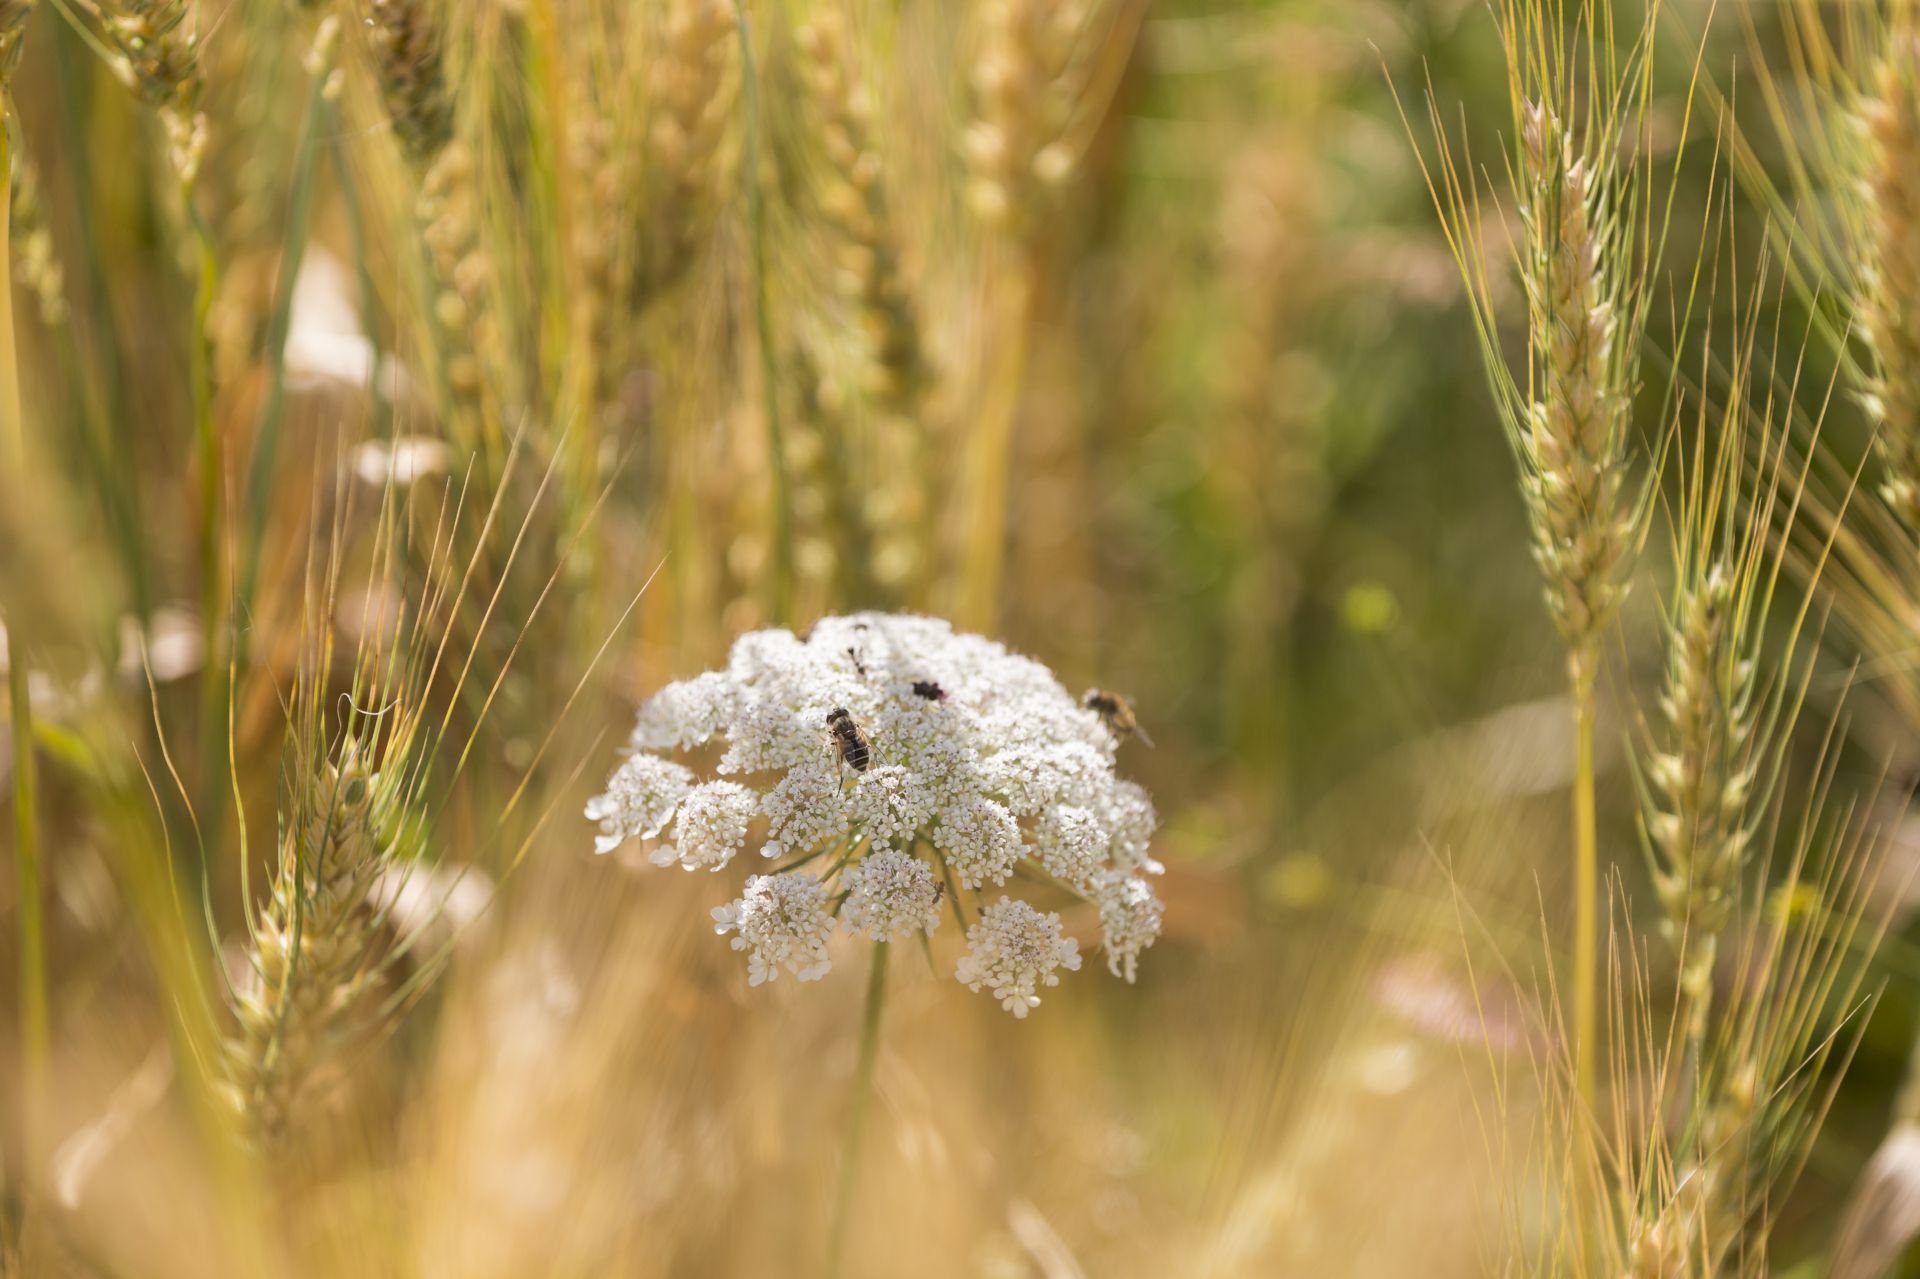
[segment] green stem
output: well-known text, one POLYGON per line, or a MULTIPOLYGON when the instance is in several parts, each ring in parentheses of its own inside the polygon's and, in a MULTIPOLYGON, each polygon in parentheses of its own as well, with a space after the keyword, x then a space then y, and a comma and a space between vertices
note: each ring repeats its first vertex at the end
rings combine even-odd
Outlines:
POLYGON ((1576 725, 1576 755, 1573 804, 1575 844, 1575 923, 1573 1044, 1577 1085, 1581 1100, 1591 1107, 1595 1094, 1595 1029, 1597 949, 1597 843, 1594 784, 1594 682, 1590 663, 1581 655, 1575 655, 1573 679, 1576 725))
POLYGON ((210 313, 218 290, 218 263, 211 232, 197 208, 192 184, 182 181, 180 195, 197 244, 198 276, 190 338, 189 364, 196 447, 202 486, 200 513, 203 629, 208 663, 216 665, 222 600, 220 540, 220 497, 225 474, 222 444, 214 419, 210 332, 210 313))
POLYGON ((890 948, 887 942, 877 942, 874 951, 865 1000, 858 1059, 853 1082, 847 1130, 830 1229, 826 1279, 837 1279, 843 1272, 848 1225, 858 1172, 866 1114, 871 1092, 885 992, 886 966, 890 948))
POLYGON ((33 725, 26 661, 19 631, 14 631, 9 656, 9 671, 13 756, 19 964, 20 1029, 23 1066, 18 1123, 22 1154, 30 1159, 35 1143, 35 1133, 50 1072, 50 1037, 46 979, 40 862, 37 836, 33 725))
MULTIPOLYGON (((12 738, 17 890, 20 1036, 23 1067, 17 1124, 22 1157, 30 1159, 49 1070, 50 1050, 39 851, 37 840, 34 737, 24 629, 16 616, 9 632, 8 668, 12 738)), ((25 488, 27 455, 13 327, 11 275, 11 101, 0 84, 0 429, 10 441, 9 464, 11 484, 25 488)))
POLYGON ((792 603, 793 563, 791 517, 786 482, 786 464, 779 409, 779 383, 767 290, 765 208, 760 178, 759 139, 759 95, 749 22, 744 0, 735 0, 735 12, 742 59, 742 88, 745 129, 742 162, 749 214, 753 289, 771 477, 773 564, 770 589, 772 621, 779 623, 789 622, 792 603))

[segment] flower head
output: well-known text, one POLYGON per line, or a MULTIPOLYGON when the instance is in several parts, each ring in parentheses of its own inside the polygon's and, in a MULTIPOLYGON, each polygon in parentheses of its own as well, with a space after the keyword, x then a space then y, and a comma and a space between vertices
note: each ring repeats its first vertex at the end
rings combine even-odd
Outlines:
POLYGON ((712 911, 716 934, 736 933, 731 948, 749 951, 749 984, 755 986, 777 978, 780 967, 789 970, 801 981, 819 980, 832 968, 825 946, 835 924, 827 908, 827 886, 803 871, 749 877, 743 897, 712 911))
POLYGON ((1005 1009, 1022 1019, 1040 1003, 1037 987, 1058 985, 1057 969, 1077 970, 1082 962, 1076 940, 1063 936, 1058 913, 1041 913, 1019 899, 1004 897, 983 912, 978 923, 968 930, 969 951, 956 966, 956 978, 977 992, 987 986, 1005 1009))
POLYGON ((932 618, 872 613, 822 619, 804 638, 781 629, 749 633, 736 640, 725 668, 665 686, 641 708, 625 760, 587 811, 601 826, 602 852, 634 836, 661 841, 648 858, 657 865, 721 871, 744 848, 755 847, 780 870, 750 879, 744 896, 715 912, 716 922, 747 955, 754 985, 785 967, 808 980, 827 972, 826 939, 836 925, 873 940, 900 939, 936 926, 945 888, 964 894, 962 917, 979 912, 961 978, 1024 1014, 1061 968, 1078 968, 1078 947, 1060 934, 1058 918, 1006 897, 987 907, 977 894, 1005 884, 1024 861, 1036 865, 1061 888, 1101 905, 1110 968, 1130 977, 1138 955, 1158 933, 1159 907, 1139 876, 1160 871, 1148 852, 1156 817, 1144 790, 1115 776, 1116 737, 1099 715, 1081 705, 1042 664, 932 618), (867 749, 848 753, 843 711, 867 749))
POLYGON ((758 798, 747 788, 733 781, 715 780, 693 787, 682 800, 674 822, 673 843, 665 844, 649 857, 654 864, 664 866, 678 863, 689 871, 706 868, 716 872, 724 869, 745 842, 758 808, 758 798))
POLYGON ((877 941, 901 940, 917 932, 932 932, 939 922, 941 890, 927 861, 900 851, 881 851, 867 857, 849 869, 844 880, 848 893, 843 912, 848 929, 877 941))
POLYGON ((1102 947, 1107 956, 1109 972, 1131 983, 1135 980, 1139 952, 1151 947, 1160 934, 1164 907, 1146 880, 1137 875, 1112 877, 1100 887, 1098 895, 1103 936, 1102 947))
POLYGON ((596 841, 596 852, 602 854, 612 851, 634 835, 649 839, 659 834, 672 817, 678 804, 694 785, 694 774, 682 765, 652 755, 637 753, 628 756, 609 780, 607 790, 589 801, 584 816, 599 823, 601 832, 596 841))

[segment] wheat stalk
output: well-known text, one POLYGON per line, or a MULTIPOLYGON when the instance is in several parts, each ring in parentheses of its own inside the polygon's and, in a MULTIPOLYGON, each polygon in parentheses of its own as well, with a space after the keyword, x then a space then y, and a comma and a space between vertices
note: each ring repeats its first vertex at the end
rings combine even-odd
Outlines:
POLYGON ((1877 427, 1876 442, 1888 469, 1882 493, 1909 529, 1920 533, 1920 81, 1920 39, 1909 32, 1890 38, 1870 78, 1871 92, 1862 103, 1861 115, 1867 140, 1868 168, 1862 179, 1866 202, 1866 242, 1871 264, 1862 274, 1857 297, 1859 329, 1871 355, 1862 398, 1877 427))

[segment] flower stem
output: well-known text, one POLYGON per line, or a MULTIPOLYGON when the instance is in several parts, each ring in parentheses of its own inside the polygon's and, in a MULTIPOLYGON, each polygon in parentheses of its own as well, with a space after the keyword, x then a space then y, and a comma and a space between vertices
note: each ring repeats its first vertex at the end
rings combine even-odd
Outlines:
POLYGON ((885 941, 875 944, 865 1001, 858 1060, 852 1085, 853 1090, 839 1179, 831 1223, 826 1271, 827 1279, 837 1279, 843 1272, 846 1238, 853 1195, 856 1185, 866 1112, 871 1092, 885 992, 885 973, 890 946, 885 941))
POLYGON ((1596 973, 1597 851, 1594 782, 1594 682, 1590 663, 1576 655, 1573 678, 1576 726, 1576 756, 1573 805, 1576 862, 1575 869, 1574 1040, 1575 1071, 1580 1098, 1590 1106, 1594 1102, 1596 973))

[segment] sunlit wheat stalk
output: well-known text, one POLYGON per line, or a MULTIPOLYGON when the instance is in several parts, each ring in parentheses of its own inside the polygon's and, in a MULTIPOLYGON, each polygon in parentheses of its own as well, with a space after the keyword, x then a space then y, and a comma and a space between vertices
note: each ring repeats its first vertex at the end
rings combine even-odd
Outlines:
POLYGON ((1617 305, 1621 287, 1604 202, 1609 175, 1600 148, 1583 153, 1548 103, 1526 105, 1521 136, 1526 190, 1523 272, 1529 305, 1529 345, 1534 365, 1525 428, 1517 438, 1522 452, 1522 484, 1534 532, 1534 554, 1545 575, 1549 602, 1569 654, 1569 676, 1576 716, 1575 832, 1576 883, 1573 1033, 1583 1090, 1591 1094, 1596 990, 1597 843, 1594 804, 1594 699, 1600 638, 1625 591, 1622 568, 1633 538, 1632 514, 1624 497, 1631 362, 1623 357, 1617 305))
MULTIPOLYGON (((971 76, 978 113, 961 140, 973 176, 968 189, 969 204, 994 232, 1010 231, 1016 247, 1042 207, 1040 197, 1058 190, 1072 166, 1072 153, 1058 137, 1074 104, 1067 77, 1078 32, 1079 6, 1038 0, 1002 0, 983 11, 982 54, 971 76)), ((970 460, 968 515, 960 535, 963 572, 957 615, 966 624, 987 627, 994 621, 1004 556, 1004 524, 1013 429, 1028 359, 1033 285, 1027 251, 1017 246, 993 291, 995 313, 991 321, 998 356, 987 373, 970 460)))
POLYGON ((1862 274, 1857 306, 1859 330, 1872 356, 1862 398, 1877 426, 1875 440, 1888 469, 1882 493, 1913 533, 1920 536, 1920 39, 1909 30, 1889 38, 1870 79, 1871 90, 1860 110, 1867 141, 1868 171, 1862 175, 1872 262, 1862 274))
POLYGON ((785 440, 782 431, 779 375, 768 288, 767 231, 760 151, 760 87, 749 20, 743 0, 735 0, 734 21, 741 57, 745 144, 742 150, 742 180, 747 194, 753 303, 761 383, 762 414, 767 438, 770 493, 772 563, 769 578, 769 615, 777 624, 791 620, 794 584, 793 534, 785 440))
POLYGON ((493 263, 480 241, 479 176, 474 155, 455 131, 455 95, 446 70, 446 34, 426 0, 373 0, 367 23, 376 81, 399 149, 419 185, 414 215, 426 255, 429 314, 437 357, 437 372, 447 398, 449 435, 468 452, 483 452, 497 474, 499 442, 485 402, 485 360, 492 343, 491 319, 493 263))
MULTIPOLYGON (((23 1153, 31 1160, 40 1129, 51 1059, 40 851, 36 811, 35 738, 23 619, 10 613, 6 630, 14 807, 19 1021, 21 1074, 15 1119, 23 1153)), ((14 328, 12 293, 12 182, 0 191, 0 414, 9 448, 7 471, 0 493, 15 488, 23 495, 27 478, 27 453, 14 328)), ((22 31, 33 5, 22 0, 7 0, 0 4, 0 172, 12 173, 13 106, 10 83, 22 55, 22 31)))
POLYGON ((931 555, 930 505, 921 479, 928 473, 926 424, 918 419, 929 372, 915 302, 905 277, 877 138, 872 129, 872 100, 851 58, 845 24, 835 12, 820 13, 798 35, 817 113, 826 165, 822 203, 836 240, 835 286, 849 303, 862 349, 878 473, 888 478, 860 504, 872 545, 869 576, 897 600, 931 555))

